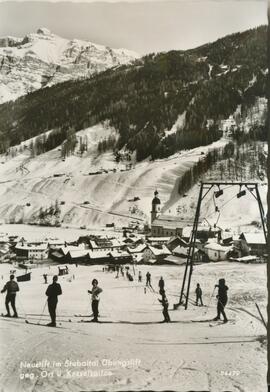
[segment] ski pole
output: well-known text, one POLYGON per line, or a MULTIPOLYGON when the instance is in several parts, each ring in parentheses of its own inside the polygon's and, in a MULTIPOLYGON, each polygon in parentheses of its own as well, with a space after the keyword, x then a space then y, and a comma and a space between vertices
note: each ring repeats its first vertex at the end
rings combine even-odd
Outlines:
POLYGON ((41 315, 39 320, 37 324, 40 324, 41 319, 44 313, 47 302, 47 298, 45 301, 45 302, 41 315))
POLYGON ((216 285, 213 290, 212 295, 211 295, 209 303, 205 312, 204 315, 206 315, 210 306, 212 299, 213 296, 216 288, 216 285))
POLYGON ((20 296, 16 297, 18 298, 18 302, 19 302, 25 317, 26 320, 27 317, 27 313, 25 311, 24 307, 20 298, 20 296))
POLYGON ((267 330, 267 324, 263 316, 259 307, 257 303, 255 303, 256 307, 261 318, 261 320, 267 330))

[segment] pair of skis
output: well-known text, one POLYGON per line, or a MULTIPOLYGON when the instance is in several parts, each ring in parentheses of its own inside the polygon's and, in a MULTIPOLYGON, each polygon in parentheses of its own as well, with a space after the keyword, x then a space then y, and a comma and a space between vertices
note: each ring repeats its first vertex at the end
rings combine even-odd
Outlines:
MULTIPOLYGON (((49 325, 52 323, 45 324, 39 321, 40 322, 31 321, 23 317, 19 317, 5 316, 2 312, 1 317, 2 317, 8 320, 14 321, 17 319, 24 319, 26 324, 30 325, 34 325, 47 327, 56 328, 65 328, 62 326, 62 322, 59 322, 57 326, 49 325)), ((75 314, 74 317, 79 317, 83 320, 77 321, 80 322, 91 322, 89 321, 84 319, 88 318, 93 317, 93 315, 89 315, 75 314)), ((72 322, 71 318, 70 320, 69 318, 68 322, 72 322)), ((42 316, 40 315, 32 314, 36 316, 42 316)))
POLYGON ((233 325, 235 324, 235 320, 233 319, 227 319, 229 320, 225 323, 221 320, 206 319, 203 319, 199 320, 190 320, 194 323, 208 323, 210 327, 214 327, 224 325, 230 324, 228 325, 233 325))

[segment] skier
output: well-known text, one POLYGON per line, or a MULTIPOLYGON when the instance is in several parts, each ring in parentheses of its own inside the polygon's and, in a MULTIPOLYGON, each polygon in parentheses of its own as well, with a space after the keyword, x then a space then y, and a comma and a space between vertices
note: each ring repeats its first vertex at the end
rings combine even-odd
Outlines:
POLYGON ((46 285, 47 283, 47 274, 43 274, 44 282, 46 285))
POLYGON ((159 287, 159 292, 161 295, 164 290, 165 283, 163 277, 161 277, 159 281, 159 285, 158 283, 159 287))
POLYGON ((227 303, 228 298, 227 295, 228 288, 225 284, 225 279, 219 279, 219 284, 214 286, 217 287, 218 287, 218 295, 215 297, 218 299, 217 308, 217 315, 213 320, 215 321, 220 320, 220 314, 222 314, 224 319, 224 323, 227 323, 228 319, 227 318, 224 310, 227 303))
POLYGON ((138 276, 138 282, 142 282, 142 275, 141 271, 139 271, 138 276))
POLYGON ((170 318, 168 311, 169 304, 167 298, 165 294, 165 290, 161 290, 160 293, 162 297, 162 300, 158 299, 160 303, 161 303, 163 307, 163 311, 162 311, 164 318, 163 322, 169 322, 171 321, 170 318))
POLYGON ((58 276, 54 275, 56 276, 53 276, 53 283, 49 285, 46 291, 46 294, 48 298, 47 303, 48 301, 48 308, 51 319, 51 323, 47 324, 47 326, 50 326, 55 327, 56 325, 56 310, 58 299, 58 295, 62 295, 62 290, 60 284, 56 282, 58 281, 58 276))
POLYGON ((151 275, 149 271, 146 273, 146 286, 151 286, 151 275))
POLYGON ((198 302, 200 299, 201 306, 203 306, 202 297, 202 290, 199 283, 197 283, 197 286, 195 291, 196 295, 196 306, 198 306, 198 302))
POLYGON ((99 312, 98 313, 99 298, 99 294, 103 291, 99 286, 98 288, 98 283, 97 279, 93 279, 92 282, 92 290, 88 290, 88 293, 92 295, 92 309, 94 317, 91 321, 94 322, 98 322, 98 318, 99 312))
POLYGON ((13 317, 17 318, 18 316, 15 304, 16 294, 19 290, 19 286, 18 286, 17 282, 14 281, 14 276, 12 273, 10 276, 10 280, 6 283, 4 287, 1 291, 1 293, 7 292, 5 302, 7 313, 5 316, 6 317, 11 317, 10 313, 9 304, 10 303, 14 313, 13 317))

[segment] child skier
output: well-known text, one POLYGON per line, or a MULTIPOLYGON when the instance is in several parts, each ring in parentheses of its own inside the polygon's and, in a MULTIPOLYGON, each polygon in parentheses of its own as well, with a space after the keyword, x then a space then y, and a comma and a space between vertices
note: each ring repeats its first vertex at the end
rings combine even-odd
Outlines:
POLYGON ((168 311, 169 304, 167 298, 165 294, 165 292, 164 290, 160 293, 162 297, 161 301, 160 299, 158 299, 160 303, 161 303, 163 307, 163 311, 162 311, 164 318, 163 322, 169 322, 171 321, 170 318, 168 311))
POLYGON ((203 306, 202 297, 202 291, 199 283, 197 283, 197 286, 195 291, 196 295, 196 306, 198 306, 198 302, 200 299, 201 306, 203 306))
POLYGON ((92 282, 92 290, 88 290, 88 293, 92 295, 92 309, 94 317, 91 321, 94 322, 98 322, 98 317, 99 313, 98 309, 99 301, 99 294, 103 291, 99 286, 98 288, 98 283, 97 279, 93 279, 92 282))

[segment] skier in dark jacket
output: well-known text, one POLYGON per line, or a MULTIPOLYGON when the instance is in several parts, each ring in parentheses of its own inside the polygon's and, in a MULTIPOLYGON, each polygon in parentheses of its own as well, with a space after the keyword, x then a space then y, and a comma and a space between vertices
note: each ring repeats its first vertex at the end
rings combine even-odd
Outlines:
POLYGON ((201 306, 203 306, 202 297, 202 290, 199 283, 197 283, 197 286, 195 291, 196 295, 196 306, 198 306, 198 303, 200 299, 201 306))
POLYGON ((56 325, 56 310, 58 299, 58 295, 62 295, 62 290, 60 285, 61 284, 57 283, 58 277, 58 276, 54 275, 56 276, 53 276, 53 283, 49 285, 46 291, 46 294, 48 298, 47 303, 48 301, 48 306, 49 312, 51 319, 51 323, 47 324, 49 326, 55 327, 56 325))
POLYGON ((161 304, 163 307, 163 314, 164 318, 163 322, 169 322, 171 321, 170 318, 168 311, 169 304, 164 290, 163 289, 160 293, 162 297, 162 300, 158 299, 161 304))
POLYGON ((159 287, 159 293, 162 295, 163 290, 164 292, 165 283, 163 277, 161 277, 159 281, 159 285, 158 283, 159 287))
POLYGON ((92 295, 92 309, 94 318, 93 318, 92 322, 98 322, 98 317, 99 313, 98 309, 99 301, 99 295, 102 291, 102 290, 99 286, 98 288, 98 283, 97 279, 93 279, 92 284, 92 290, 88 290, 88 293, 92 295))
POLYGON ((11 317, 10 313, 9 304, 10 303, 14 313, 13 317, 17 318, 18 316, 15 304, 16 294, 19 290, 19 286, 18 286, 17 282, 14 281, 14 276, 12 273, 10 276, 10 280, 6 283, 4 287, 1 291, 1 293, 7 292, 5 302, 7 313, 5 316, 6 317, 11 317))
POLYGON ((151 286, 151 275, 149 271, 146 273, 146 286, 151 286))
POLYGON ((220 315, 221 313, 224 319, 224 323, 227 323, 228 319, 227 318, 224 310, 227 303, 228 298, 227 295, 228 288, 225 284, 225 279, 219 279, 219 284, 214 286, 218 288, 218 294, 216 297, 218 301, 217 306, 217 315, 214 319, 214 321, 220 320, 220 315))

